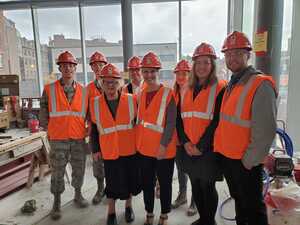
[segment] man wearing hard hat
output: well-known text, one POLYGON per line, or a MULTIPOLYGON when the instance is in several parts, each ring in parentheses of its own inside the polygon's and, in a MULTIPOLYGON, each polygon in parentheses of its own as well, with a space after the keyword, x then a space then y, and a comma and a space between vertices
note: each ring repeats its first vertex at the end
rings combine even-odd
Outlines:
MULTIPOLYGON (((101 53, 100 52, 96 52, 90 57, 90 61, 89 63, 91 68, 95 75, 95 79, 87 85, 87 89, 89 102, 91 102, 94 97, 99 96, 102 94, 102 90, 100 80, 100 74, 103 67, 107 64, 107 60, 105 56, 101 53)), ((101 201, 103 196, 104 186, 104 166, 103 161, 99 154, 99 152, 98 152, 94 154, 93 155, 93 174, 97 181, 97 190, 92 200, 93 205, 94 204, 99 204, 101 201)))
POLYGON ((51 181, 51 192, 54 196, 54 201, 51 213, 51 218, 57 221, 61 216, 61 195, 65 189, 65 184, 64 180, 65 168, 69 161, 72 167, 72 185, 75 189, 74 203, 81 208, 87 207, 88 203, 81 194, 81 189, 84 179, 86 156, 86 149, 85 142, 86 132, 85 123, 88 104, 87 94, 85 88, 79 83, 74 80, 77 62, 71 53, 67 51, 60 54, 57 61, 58 68, 62 75, 61 78, 53 83, 45 85, 41 102, 41 110, 40 114, 41 126, 47 130, 51 148, 50 155, 50 161, 52 170, 51 181))
POLYGON ((231 194, 235 201, 236 217, 236 221, 237 225, 268 225, 265 203, 262 194, 262 178, 263 162, 265 157, 268 153, 274 138, 276 130, 276 96, 275 83, 272 77, 258 71, 252 66, 248 65, 248 62, 252 48, 250 42, 244 33, 235 31, 229 34, 225 40, 222 51, 225 55, 225 59, 227 67, 233 74, 225 91, 220 112, 220 121, 215 133, 214 144, 214 150, 220 154, 221 162, 221 166, 231 194))

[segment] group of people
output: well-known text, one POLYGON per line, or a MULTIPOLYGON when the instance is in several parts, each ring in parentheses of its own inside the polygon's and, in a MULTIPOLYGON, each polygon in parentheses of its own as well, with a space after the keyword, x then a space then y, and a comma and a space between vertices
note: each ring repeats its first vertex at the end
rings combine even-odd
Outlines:
POLYGON ((69 51, 59 55, 57 62, 62 78, 45 86, 41 102, 40 123, 47 131, 51 147, 50 158, 52 170, 51 183, 51 193, 55 196, 51 216, 55 220, 61 217, 61 195, 64 190, 64 176, 66 164, 70 161, 72 168, 72 185, 75 189, 74 203, 79 207, 87 207, 88 203, 81 193, 85 169, 86 151, 85 137, 89 135, 89 148, 92 152, 94 176, 97 180, 98 188, 92 202, 97 205, 105 194, 108 200, 107 225, 118 225, 116 214, 115 204, 118 199, 125 200, 125 220, 129 223, 135 219, 131 198, 142 192, 145 206, 145 218, 144 225, 152 225, 154 221, 155 186, 159 185, 161 212, 158 225, 166 225, 171 208, 176 208, 186 203, 187 177, 190 179, 192 188, 192 208, 194 204, 200 216, 192 225, 216 225, 215 216, 218 204, 218 195, 215 185, 225 177, 231 196, 235 199, 236 225, 268 225, 268 221, 262 191, 262 163, 269 150, 275 135, 276 125, 276 102, 277 92, 272 77, 264 74, 248 64, 252 48, 249 40, 243 33, 235 31, 226 37, 222 49, 227 67, 232 73, 230 81, 219 80, 217 76, 216 55, 213 45, 202 43, 194 50, 191 66, 187 60, 180 60, 174 69, 175 79, 174 89, 170 89, 159 82, 159 71, 162 66, 158 56, 152 52, 147 53, 141 60, 135 56, 128 61, 128 71, 131 82, 123 86, 121 73, 116 66, 108 62, 103 54, 96 52, 90 57, 90 65, 95 74, 95 80, 85 87, 74 80, 77 62, 69 51), (179 186, 179 194, 172 205, 172 181, 175 161, 177 166, 179 186))

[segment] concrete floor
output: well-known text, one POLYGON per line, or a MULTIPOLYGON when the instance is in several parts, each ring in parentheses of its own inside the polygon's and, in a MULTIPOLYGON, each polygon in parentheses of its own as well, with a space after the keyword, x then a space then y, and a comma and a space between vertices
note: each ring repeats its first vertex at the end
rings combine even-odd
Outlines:
MULTIPOLYGON (((11 194, 0 201, 0 225, 48 225, 52 224, 61 225, 106 225, 106 214, 107 210, 105 201, 96 206, 90 204, 88 208, 84 209, 79 209, 74 206, 72 201, 73 197, 73 189, 70 185, 66 184, 66 189, 62 196, 62 208, 63 216, 58 222, 53 222, 48 215, 52 206, 52 196, 49 191, 50 183, 50 176, 46 176, 43 181, 36 182, 31 189, 24 188, 16 192, 11 194), (32 215, 22 215, 19 209, 23 206, 24 202, 31 199, 35 199, 37 202, 37 211, 32 215)), ((168 225, 188 225, 199 217, 198 216, 188 217, 186 215, 188 204, 172 211, 169 215, 168 225)), ((84 186, 83 187, 83 195, 89 200, 91 200, 96 190, 96 183, 94 178, 93 178, 91 166, 91 159, 89 159, 87 163, 87 167, 84 186)), ((133 199, 133 206, 135 213, 136 219, 131 225, 142 225, 145 217, 142 195, 141 194, 133 199)), ((219 182, 217 186, 219 194, 219 204, 228 197, 228 190, 225 182, 219 182)), ((124 219, 124 202, 118 201, 117 204, 117 214, 119 225, 127 224, 124 219)), ((234 213, 233 206, 233 202, 231 202, 225 206, 224 214, 229 217, 233 217, 234 213)), ((175 199, 178 191, 178 185, 177 176, 175 170, 173 185, 173 199, 175 199)), ((232 225, 236 223, 225 221, 220 218, 218 211, 216 218, 218 225, 232 225)), ((159 201, 156 199, 155 206, 155 224, 157 223, 160 210, 159 201)), ((190 191, 190 185, 188 189, 190 191)))

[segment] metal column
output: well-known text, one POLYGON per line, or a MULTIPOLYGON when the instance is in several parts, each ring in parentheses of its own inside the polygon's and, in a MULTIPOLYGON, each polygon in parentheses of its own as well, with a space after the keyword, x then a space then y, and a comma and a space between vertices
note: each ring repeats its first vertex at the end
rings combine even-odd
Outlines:
POLYGON ((265 54, 256 56, 256 68, 267 74, 272 74, 276 82, 277 86, 279 85, 279 77, 281 73, 280 66, 281 50, 282 34, 283 12, 283 5, 284 1, 280 0, 257 0, 256 5, 256 26, 253 32, 260 32, 267 31, 267 50, 265 54))
POLYGON ((85 31, 84 14, 84 10, 80 3, 79 5, 79 16, 80 30, 81 46, 82 64, 82 69, 84 76, 84 85, 87 85, 88 83, 87 71, 86 64, 86 54, 85 35, 85 31))
POLYGON ((300 18, 300 0, 293 0, 293 11, 292 28, 291 43, 289 75, 288 88, 287 111, 287 130, 293 141, 294 147, 299 154, 300 150, 300 106, 299 102, 300 94, 299 90, 300 78, 299 74, 300 68, 300 28, 299 24, 300 18))
POLYGON ((132 0, 121 0, 122 21, 122 29, 123 49, 123 65, 124 71, 127 71, 127 66, 129 58, 133 56, 133 38, 132 19, 132 0))
POLYGON ((38 83, 39 92, 40 96, 42 95, 44 84, 43 79, 42 62, 41 51, 39 34, 38 29, 38 22, 37 9, 35 9, 31 7, 31 11, 33 27, 34 43, 35 47, 36 63, 36 69, 37 73, 38 83))
POLYGON ((178 0, 178 20, 179 18, 178 23, 178 34, 179 50, 178 48, 179 52, 179 60, 183 59, 182 58, 182 0, 178 0))
POLYGON ((245 0, 228 0, 228 8, 227 29, 227 33, 230 33, 234 31, 242 31, 243 19, 243 1, 245 0))

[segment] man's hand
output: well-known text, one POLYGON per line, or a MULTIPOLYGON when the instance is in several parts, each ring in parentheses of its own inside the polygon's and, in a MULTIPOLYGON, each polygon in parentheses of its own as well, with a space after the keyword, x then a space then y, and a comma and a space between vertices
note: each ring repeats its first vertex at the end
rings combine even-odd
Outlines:
POLYGON ((164 146, 160 145, 158 150, 157 159, 160 160, 165 158, 166 150, 166 148, 164 146))
POLYGON ((97 152, 92 154, 93 160, 93 161, 97 161, 102 158, 101 152, 97 152))
POLYGON ((184 147, 186 151, 189 156, 192 156, 193 148, 193 144, 190 142, 188 142, 184 144, 184 147))
POLYGON ((191 152, 193 156, 201 156, 202 154, 202 152, 195 146, 193 146, 192 152, 191 152))

